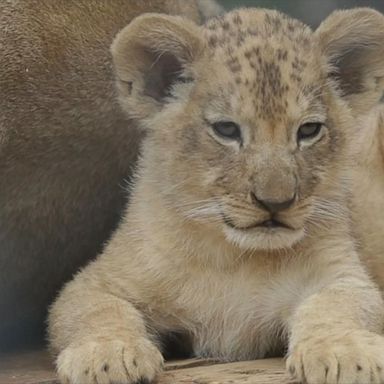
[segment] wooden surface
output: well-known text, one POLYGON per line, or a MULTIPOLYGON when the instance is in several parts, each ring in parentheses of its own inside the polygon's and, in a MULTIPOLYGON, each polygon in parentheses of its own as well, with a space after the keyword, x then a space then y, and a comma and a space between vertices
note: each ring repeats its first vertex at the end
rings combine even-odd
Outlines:
MULTIPOLYGON (((270 359, 245 362, 228 363, 223 364, 210 360, 193 359, 189 360, 168 362, 164 373, 159 377, 158 384, 270 384, 285 384, 292 383, 285 373, 283 360, 279 359, 270 359)), ((58 384, 50 357, 45 351, 34 351, 30 352, 16 353, 5 355, 0 355, 0 384, 58 384)))
POLYGON ((159 380, 159 384, 252 384, 284 384, 293 383, 288 377, 285 372, 284 364, 281 359, 268 359, 262 360, 221 364, 203 361, 196 361, 191 366, 187 366, 194 361, 186 361, 179 367, 174 367, 172 363, 167 366, 166 371, 159 380))

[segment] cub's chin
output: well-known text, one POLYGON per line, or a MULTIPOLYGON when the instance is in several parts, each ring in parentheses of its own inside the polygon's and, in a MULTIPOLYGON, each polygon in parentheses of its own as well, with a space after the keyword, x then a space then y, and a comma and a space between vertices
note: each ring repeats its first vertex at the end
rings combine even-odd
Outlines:
POLYGON ((223 228, 227 241, 243 249, 254 250, 267 250, 271 251, 276 250, 283 250, 291 247, 305 236, 305 232, 303 228, 297 229, 276 225, 271 225, 265 225, 249 228, 238 228, 224 224, 224 228, 223 228))

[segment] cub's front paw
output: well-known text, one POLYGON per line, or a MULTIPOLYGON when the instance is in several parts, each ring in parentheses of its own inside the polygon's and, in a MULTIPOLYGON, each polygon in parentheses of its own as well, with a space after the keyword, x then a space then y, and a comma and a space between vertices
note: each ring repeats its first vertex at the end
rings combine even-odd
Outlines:
POLYGON ((297 344, 290 355, 287 360, 287 369, 294 379, 302 383, 315 384, 379 384, 384 383, 384 338, 376 334, 366 331, 351 331, 338 335, 325 335, 322 337, 318 336, 309 338, 297 344))
POLYGON ((156 375, 162 370, 163 362, 163 358, 160 352, 149 340, 142 338, 133 344, 127 343, 119 340, 106 342, 96 341, 74 346, 69 346, 60 353, 56 361, 59 378, 62 384, 109 384, 113 383, 124 384, 142 384, 152 382, 156 375))

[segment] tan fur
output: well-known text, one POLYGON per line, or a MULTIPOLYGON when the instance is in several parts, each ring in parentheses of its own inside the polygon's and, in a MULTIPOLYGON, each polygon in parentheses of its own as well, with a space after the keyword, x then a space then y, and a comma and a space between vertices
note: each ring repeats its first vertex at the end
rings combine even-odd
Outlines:
POLYGON ((356 164, 352 171, 353 189, 352 211, 355 228, 355 232, 358 237, 360 250, 363 259, 368 268, 370 273, 375 279, 379 285, 382 291, 384 291, 384 265, 383 258, 384 240, 383 236, 384 230, 383 210, 384 204, 384 109, 383 106, 371 112, 370 114, 360 117, 359 124, 362 129, 359 132, 359 139, 360 145, 356 164))
POLYGON ((197 22, 201 19, 196 1, 172 0, 58 0, 0 0, 0 176, 2 181, 0 191, 0 350, 17 340, 25 343, 43 327, 47 307, 62 284, 86 262, 98 254, 119 220, 126 201, 126 186, 137 152, 138 142, 141 136, 132 120, 123 115, 116 101, 109 47, 116 33, 134 18, 144 12, 157 12, 185 15, 197 22))
MULTIPOLYGON (((368 160, 367 153, 380 152, 378 127, 372 132, 382 96, 384 17, 375 11, 364 9, 333 13, 314 33, 304 25, 275 11, 244 9, 227 14, 200 27, 182 18, 148 14, 136 19, 118 35, 112 47, 121 105, 147 132, 137 170, 130 205, 119 228, 98 259, 82 271, 67 285, 52 308, 49 321, 51 347, 58 354, 57 367, 62 383, 83 384, 116 382, 133 383, 141 379, 151 381, 162 368, 162 337, 174 332, 189 336, 194 354, 230 360, 261 358, 288 349, 287 367, 296 380, 311 384, 334 383, 379 383, 384 380, 384 340, 379 334, 383 328, 384 310, 381 294, 359 259, 354 232, 364 239, 356 224, 367 212, 369 204, 353 209, 355 225, 351 225, 350 207, 361 203, 361 191, 354 187, 366 169, 381 174, 382 163, 368 160), (283 203, 295 194, 295 203, 273 217, 292 228, 268 228, 258 225, 272 217, 259 202, 283 203), (241 127, 241 139, 229 140, 217 135, 211 125, 219 121, 234 121, 241 127), (316 137, 298 142, 297 132, 302 123, 319 122, 325 123, 316 137), (362 162, 359 174, 355 158, 362 162)), ((364 258, 370 252, 379 260, 383 247, 365 248, 364 258)))

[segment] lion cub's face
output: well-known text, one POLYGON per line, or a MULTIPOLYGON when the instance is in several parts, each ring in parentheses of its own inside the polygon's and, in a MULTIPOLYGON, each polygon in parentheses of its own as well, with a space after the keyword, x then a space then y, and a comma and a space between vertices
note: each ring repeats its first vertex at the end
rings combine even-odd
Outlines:
MULTIPOLYGON (((375 96, 366 89, 363 61, 360 56, 350 61, 350 38, 343 45, 340 13, 314 33, 301 23, 274 11, 248 9, 234 12, 213 20, 202 29, 179 18, 150 15, 140 18, 118 36, 113 48, 122 105, 149 130, 143 156, 144 171, 169 207, 180 213, 185 219, 196 220, 223 233, 229 241, 244 248, 269 249, 289 247, 302 238, 312 223, 325 224, 327 217, 333 216, 343 195, 343 172, 348 162, 353 125, 348 103, 355 90, 368 93, 374 104, 375 96)), ((372 51, 359 45, 360 55, 364 55, 372 65, 376 64, 372 51)), ((376 15, 374 11, 359 10, 364 12, 376 15)))

